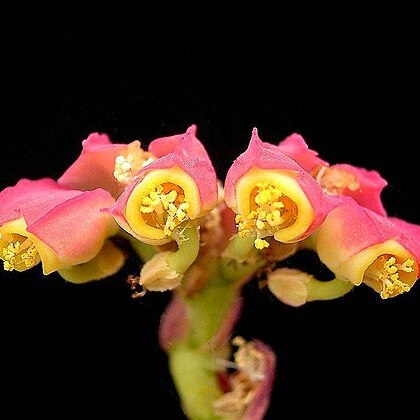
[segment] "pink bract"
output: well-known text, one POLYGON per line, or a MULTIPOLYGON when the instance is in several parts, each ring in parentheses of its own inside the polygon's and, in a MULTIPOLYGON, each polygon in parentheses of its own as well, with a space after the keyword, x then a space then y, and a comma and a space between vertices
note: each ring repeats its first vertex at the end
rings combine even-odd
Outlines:
POLYGON ((118 183, 114 177, 115 158, 123 152, 127 148, 127 144, 113 144, 107 134, 92 133, 86 139, 82 141, 82 151, 80 155, 76 160, 63 174, 58 180, 59 184, 67 188, 86 191, 101 188, 109 192, 113 197, 117 197, 124 189, 124 185, 118 183))
POLYGON ((401 243, 403 243, 406 249, 411 252, 418 262, 420 262, 420 226, 406 221, 395 217, 392 217, 388 219, 393 225, 395 229, 399 232, 399 236, 401 243))
POLYGON ((276 374, 276 356, 269 346, 259 340, 253 340, 254 345, 256 350, 261 353, 264 361, 263 378, 255 390, 255 393, 242 418, 244 420, 263 420, 265 416, 270 403, 270 400, 276 374))
POLYGON ((203 214, 216 206, 218 194, 216 174, 210 159, 204 147, 195 135, 195 126, 191 126, 184 134, 167 137, 159 138, 151 142, 149 146, 149 151, 153 151, 159 158, 143 168, 137 173, 137 177, 132 184, 127 187, 123 193, 119 196, 115 205, 105 211, 110 212, 124 229, 136 236, 129 226, 125 218, 125 209, 128 199, 135 188, 141 182, 145 175, 154 170, 178 167, 187 173, 195 181, 199 193, 201 209, 203 214))
POLYGON ((225 200, 229 207, 236 208, 236 185, 241 178, 250 170, 255 167, 260 169, 289 171, 295 178, 310 202, 314 212, 314 217, 311 225, 304 236, 306 237, 316 229, 322 222, 330 211, 342 202, 340 197, 328 195, 323 192, 316 180, 295 161, 290 157, 283 153, 279 147, 268 143, 262 142, 258 135, 257 129, 254 127, 248 149, 236 159, 228 171, 225 182, 225 200))
POLYGON ((116 228, 114 221, 99 209, 113 204, 114 200, 108 192, 101 189, 83 192, 65 189, 49 178, 44 178, 37 180, 22 179, 15 186, 7 188, 0 193, 0 225, 23 217, 27 225, 27 230, 51 248, 64 266, 78 264, 88 261, 96 255, 105 240, 116 228))
POLYGON ((305 170, 310 173, 317 168, 324 166, 328 166, 327 162, 318 157, 318 153, 315 151, 309 148, 303 137, 297 133, 293 133, 280 142, 277 147, 281 152, 290 157, 294 160, 305 170))
POLYGON ((356 201, 348 197, 342 205, 331 212, 321 229, 326 229, 328 226, 328 238, 334 246, 329 246, 330 252, 340 251, 345 251, 346 255, 351 256, 375 244, 379 244, 391 239, 404 239, 405 237, 394 221, 390 218, 381 216, 374 212, 359 205, 356 201))
POLYGON ((344 188, 342 194, 352 197, 358 204, 385 217, 387 213, 381 201, 381 195, 382 191, 387 184, 387 182, 377 171, 361 168, 348 164, 336 164, 329 167, 327 170, 335 171, 353 176, 356 183, 355 188, 344 188))
MULTIPOLYGON (((168 154, 172 153, 182 139, 187 134, 196 137, 196 133, 197 129, 196 125, 191 125, 186 131, 185 133, 162 137, 154 139, 149 145, 148 149, 152 154, 158 158, 168 154)), ((208 157, 207 153, 203 147, 201 152, 208 157)))

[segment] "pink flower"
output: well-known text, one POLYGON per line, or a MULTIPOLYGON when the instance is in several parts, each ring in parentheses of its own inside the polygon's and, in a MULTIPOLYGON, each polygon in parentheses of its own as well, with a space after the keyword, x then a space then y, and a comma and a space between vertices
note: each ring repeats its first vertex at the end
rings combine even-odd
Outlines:
POLYGON ((321 260, 337 277, 348 280, 357 285, 364 283, 371 287, 380 294, 382 298, 394 297, 410 289, 417 280, 419 273, 420 251, 420 227, 395 219, 381 216, 374 212, 360 206, 352 199, 348 198, 344 204, 331 212, 314 235, 316 250, 321 260))
POLYGON ((119 197, 116 204, 107 210, 115 219, 121 227, 138 239, 149 244, 158 245, 172 241, 171 235, 177 227, 188 220, 194 220, 205 216, 217 203, 217 178, 209 157, 203 146, 195 135, 196 126, 191 126, 185 134, 157 139, 151 142, 149 149, 159 158, 141 169, 136 175, 136 179, 119 197))
POLYGON ((153 155, 143 150, 139 141, 134 141, 128 144, 112 144, 107 134, 92 133, 82 143, 83 148, 81 154, 77 159, 63 174, 58 180, 58 183, 66 188, 86 191, 101 188, 109 192, 113 197, 117 197, 124 189, 126 185, 132 181, 136 172, 153 159, 153 155))
MULTIPOLYGON (((309 148, 302 136, 294 132, 279 143, 278 148, 281 152, 295 160, 303 169, 310 173, 317 171, 320 167, 324 166, 328 166, 328 163, 318 157, 318 153, 315 151, 309 148)), ((267 143, 263 143, 266 145, 267 143)))
POLYGON ((331 165, 318 157, 318 153, 308 148, 304 139, 298 134, 294 133, 279 143, 278 147, 280 151, 293 159, 304 169, 316 178, 321 187, 326 194, 335 195, 342 194, 351 197, 361 205, 382 215, 386 215, 386 211, 381 201, 380 195, 387 182, 380 175, 377 171, 373 171, 347 164, 339 164, 331 165))
MULTIPOLYGON (((194 124, 187 128, 186 133, 171 135, 173 136, 167 136, 154 139, 149 145, 148 150, 152 153, 158 158, 172 153, 179 143, 183 138, 187 134, 196 137, 197 128, 194 124)), ((205 149, 200 142, 199 144, 196 144, 196 147, 200 148, 200 154, 204 156, 208 159, 209 158, 205 149)))
POLYGON ((24 271, 42 262, 44 275, 63 270, 63 277, 74 282, 82 282, 104 277, 114 273, 121 267, 124 259, 121 251, 106 239, 116 234, 118 228, 110 216, 100 211, 103 207, 111 205, 114 201, 109 193, 101 189, 84 192, 65 189, 49 177, 37 180, 22 179, 15 186, 7 188, 0 192, 0 248, 5 270, 24 271), (102 255, 113 259, 106 262, 102 255), (93 264, 85 265, 93 260, 93 264))
POLYGON ((225 200, 228 206, 237 213, 236 219, 240 236, 256 235, 255 246, 259 249, 265 248, 270 244, 263 238, 271 236, 281 242, 294 242, 302 240, 308 236, 321 224, 328 212, 340 203, 339 197, 330 196, 324 193, 314 178, 292 159, 281 151, 279 147, 262 142, 258 136, 257 129, 254 129, 250 143, 246 151, 237 158, 229 170, 225 182, 225 200))
POLYGON ((215 414, 225 418, 236 418, 246 420, 263 420, 269 406, 272 389, 274 384, 276 369, 276 358, 272 350, 265 344, 258 340, 254 340, 247 342, 239 336, 233 340, 233 344, 239 347, 234 356, 235 363, 237 370, 225 378, 223 386, 228 388, 226 392, 214 402, 214 408, 215 414))
POLYGON ((362 206, 376 212, 381 215, 386 216, 386 211, 382 203, 380 196, 383 189, 387 184, 386 180, 382 178, 377 171, 367 170, 363 168, 359 168, 348 164, 337 164, 335 165, 322 167, 317 173, 316 178, 321 187, 325 193, 334 195, 339 194, 343 194, 351 197, 362 206))

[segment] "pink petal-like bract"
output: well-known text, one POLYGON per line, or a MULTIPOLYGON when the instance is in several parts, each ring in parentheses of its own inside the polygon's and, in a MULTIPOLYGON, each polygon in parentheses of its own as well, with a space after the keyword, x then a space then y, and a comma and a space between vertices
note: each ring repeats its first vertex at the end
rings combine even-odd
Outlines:
POLYGON ((290 157, 294 160, 306 171, 311 173, 318 168, 322 166, 328 166, 327 162, 318 157, 318 153, 315 151, 309 148, 303 137, 300 134, 294 133, 287 137, 279 143, 278 148, 281 152, 290 157))
POLYGON ((15 186, 5 188, 0 194, 0 226, 9 221, 16 220, 23 216, 28 224, 32 221, 42 216, 51 209, 65 201, 83 194, 81 191, 69 190, 59 185, 51 178, 43 178, 38 180, 20 179, 15 186))
MULTIPOLYGON (((131 228, 125 217, 125 208, 132 192, 142 181, 145 176, 152 171, 160 169, 179 168, 191 177, 196 185, 198 190, 200 202, 200 215, 204 215, 216 206, 218 192, 216 174, 210 159, 204 147, 195 135, 195 127, 193 124, 184 134, 160 138, 155 140, 150 143, 148 150, 160 157, 141 169, 136 175, 134 182, 126 188, 124 192, 119 196, 115 205, 105 211, 111 213, 120 225, 134 236, 139 237, 131 228)), ((167 182, 172 182, 169 178, 167 182)))
POLYGON ((414 256, 420 263, 420 226, 395 217, 388 218, 393 224, 398 231, 400 236, 399 237, 400 242, 404 245, 406 249, 410 251, 414 256))
POLYGON ((420 227, 401 220, 380 215, 373 211, 363 207, 350 197, 346 197, 346 201, 339 207, 330 212, 324 222, 314 235, 317 253, 323 263, 339 277, 346 279, 358 286, 362 281, 381 293, 381 297, 385 298, 396 296, 412 287, 418 278, 420 259, 420 227))
POLYGON ((359 205, 356 201, 351 198, 347 198, 344 203, 329 214, 324 223, 317 234, 322 234, 323 239, 328 239, 328 253, 332 255, 337 254, 336 261, 341 261, 346 260, 356 254, 373 245, 382 243, 388 240, 401 237, 400 231, 393 222, 392 219, 380 216, 374 212, 359 205))
POLYGON ((261 141, 255 127, 247 150, 236 159, 228 171, 225 182, 225 200, 229 207, 234 209, 237 207, 236 186, 239 180, 249 171, 254 168, 266 170, 280 170, 289 174, 296 180, 312 206, 313 212, 313 217, 312 222, 308 229, 298 239, 303 239, 313 232, 322 222, 331 209, 335 208, 341 201, 340 197, 325 194, 320 187, 316 180, 294 160, 282 152, 278 146, 272 145, 261 141))
POLYGON ((117 229, 111 217, 100 211, 104 207, 112 205, 115 201, 109 193, 101 189, 85 192, 65 189, 53 180, 48 178, 36 180, 21 179, 15 186, 7 188, 0 193, 0 226, 7 222, 23 217, 27 225, 27 230, 51 248, 64 266, 69 266, 86 262, 93 258, 99 251, 107 237, 117 229))
POLYGON ((185 300, 176 294, 174 294, 171 301, 165 310, 164 314, 162 315, 159 330, 159 343, 161 348, 166 351, 170 350, 171 345, 186 338, 188 333, 189 324, 188 315, 188 309, 185 300))
MULTIPOLYGON (((158 158, 173 152, 179 143, 186 134, 196 137, 197 126, 193 124, 187 129, 185 133, 162 137, 154 139, 149 145, 148 149, 152 154, 158 158)), ((204 148, 201 152, 204 156, 208 154, 207 153, 204 148)))
POLYGON ((149 145, 148 150, 160 158, 143 169, 138 173, 139 177, 154 169, 162 169, 174 166, 178 166, 191 176, 197 184, 203 209, 210 210, 214 207, 217 200, 217 177, 213 166, 209 156, 203 145, 196 136, 196 126, 192 125, 186 130, 185 134, 155 139, 149 145))
POLYGON ((123 190, 124 186, 116 181, 114 174, 115 158, 123 152, 127 148, 127 144, 112 144, 107 134, 91 133, 82 143, 83 148, 81 154, 76 160, 61 176, 58 180, 59 184, 69 189, 83 190, 83 191, 101 188, 109 192, 113 197, 117 197, 123 190))
POLYGON ((264 361, 263 378, 255 389, 253 397, 242 418, 244 420, 263 420, 265 416, 270 403, 270 400, 276 374, 276 356, 269 346, 259 340, 253 340, 254 345, 256 350, 261 353, 264 361))
POLYGON ((361 168, 348 164, 335 164, 321 170, 316 177, 321 186, 327 193, 338 194, 343 194, 351 197, 362 206, 375 212, 385 217, 387 213, 381 201, 381 192, 388 183, 377 171, 361 168))

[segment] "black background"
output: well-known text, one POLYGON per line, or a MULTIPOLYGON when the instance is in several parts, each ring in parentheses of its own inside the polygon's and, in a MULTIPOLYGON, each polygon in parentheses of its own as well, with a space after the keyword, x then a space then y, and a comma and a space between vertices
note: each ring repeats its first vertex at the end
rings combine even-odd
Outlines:
MULTIPOLYGON (((280 29, 288 19, 239 21, 220 12, 205 25, 202 17, 155 21, 151 28, 144 27, 150 20, 142 15, 130 21, 93 18, 81 23, 61 18, 51 25, 36 20, 21 21, 2 34, 2 84, 0 189, 14 184, 21 178, 58 177, 80 153, 82 140, 92 131, 107 132, 115 142, 127 142, 140 138, 145 146, 152 138, 183 132, 192 122, 198 124, 198 136, 207 148, 221 180, 235 157, 245 149, 253 126, 258 127, 262 139, 275 143, 294 131, 301 133, 312 147, 331 163, 345 162, 379 171, 390 182, 382 196, 390 214, 419 224, 417 158, 419 95, 414 31, 406 15, 385 19, 382 15, 356 19, 346 26, 341 18, 308 24, 296 17, 290 18, 290 27, 280 29)), ((136 268, 129 262, 120 274, 99 283, 77 286, 65 283, 58 275, 42 276, 39 267, 22 274, 0 272, 1 355, 0 380, 3 387, 2 409, 11 408, 16 415, 28 410, 34 415, 101 415, 116 412, 119 418, 184 418, 157 339, 158 322, 170 295, 150 293, 141 300, 132 300, 124 277, 136 268)), ((297 415, 337 415, 346 413, 403 411, 415 406, 418 377, 418 330, 420 290, 416 285, 411 292, 385 302, 375 293, 363 285, 337 301, 312 303, 298 309, 285 306, 251 282, 244 289, 246 306, 236 331, 248 338, 259 338, 272 346, 278 357, 277 381, 267 419, 286 418, 297 415)))

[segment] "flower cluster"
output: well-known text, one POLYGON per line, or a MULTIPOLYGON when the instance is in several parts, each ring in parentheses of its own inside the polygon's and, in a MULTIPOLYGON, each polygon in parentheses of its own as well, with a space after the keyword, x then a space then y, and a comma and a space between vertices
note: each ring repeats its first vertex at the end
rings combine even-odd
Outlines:
POLYGON ((419 277, 420 251, 420 226, 387 215, 380 195, 387 183, 378 172, 345 164, 332 164, 320 158, 299 134, 294 133, 276 145, 261 140, 254 128, 248 147, 230 166, 225 181, 218 178, 207 151, 197 136, 196 126, 192 125, 183 133, 151 140, 146 151, 138 140, 121 144, 113 143, 106 134, 92 133, 83 141, 81 154, 59 178, 23 179, 0 192, 0 257, 5 271, 26 271, 40 264, 45 275, 56 272, 68 282, 84 283, 109 277, 119 272, 131 254, 139 258, 139 271, 129 276, 133 297, 143 296, 147 291, 172 291, 172 299, 162 319, 159 335, 161 347, 168 353, 170 368, 185 411, 189 418, 225 418, 262 419, 267 409, 274 378, 276 359, 271 349, 262 342, 231 336, 242 309, 241 287, 257 274, 263 286, 284 303, 296 307, 311 301, 340 298, 358 285, 367 285, 382 299, 393 298, 410 290, 419 277), (331 272, 333 279, 318 278, 301 267, 291 268, 285 264, 288 258, 304 250, 313 252, 331 272))

